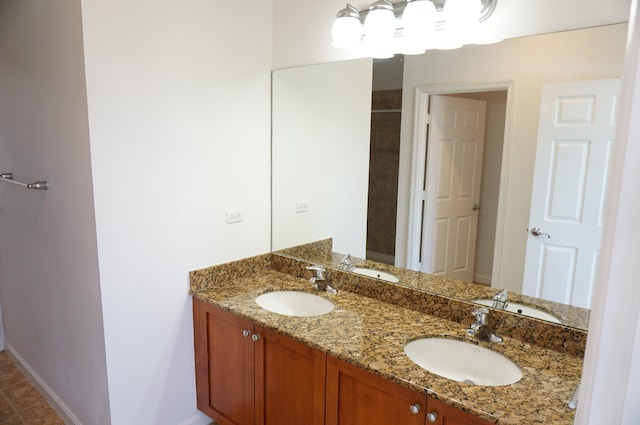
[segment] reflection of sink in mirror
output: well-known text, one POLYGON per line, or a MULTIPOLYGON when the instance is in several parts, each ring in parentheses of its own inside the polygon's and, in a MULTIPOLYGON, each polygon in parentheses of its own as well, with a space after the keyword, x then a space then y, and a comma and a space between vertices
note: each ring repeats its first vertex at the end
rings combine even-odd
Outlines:
POLYGON ((395 283, 399 282, 399 278, 392 274, 386 272, 373 269, 356 267, 352 271, 355 273, 374 278, 390 282, 395 283))
MULTIPOLYGON (((527 305, 511 302, 509 301, 506 308, 504 310, 515 313, 556 323, 561 323, 561 321, 552 315, 546 312, 527 305)), ((476 299, 472 302, 493 308, 493 300, 489 299, 476 299)))
POLYGON ((255 300, 258 305, 264 309, 274 313, 290 316, 306 317, 323 315, 332 311, 335 307, 333 303, 325 298, 317 295, 303 292, 293 291, 274 291, 258 296, 255 300))
POLYGON ((522 377, 522 372, 512 361, 498 353, 475 344, 458 340, 443 338, 424 338, 409 342, 404 348, 405 354, 415 363, 426 370, 435 374, 455 381, 484 386, 497 386, 508 385, 518 382, 522 377))

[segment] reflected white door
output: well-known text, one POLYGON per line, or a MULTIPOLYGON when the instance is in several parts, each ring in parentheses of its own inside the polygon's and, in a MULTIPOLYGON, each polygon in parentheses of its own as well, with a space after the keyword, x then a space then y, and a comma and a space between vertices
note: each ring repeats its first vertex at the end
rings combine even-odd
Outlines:
POLYGON ((431 121, 429 132, 425 188, 423 196, 424 204, 421 271, 462 280, 469 282, 473 281, 483 147, 484 141, 486 101, 445 96, 431 96, 431 121))
POLYGON ((615 128, 616 108, 620 81, 616 79, 571 82, 547 84, 543 89, 530 215, 523 287, 524 294, 586 308, 590 307, 593 282, 599 253, 607 175, 615 128))

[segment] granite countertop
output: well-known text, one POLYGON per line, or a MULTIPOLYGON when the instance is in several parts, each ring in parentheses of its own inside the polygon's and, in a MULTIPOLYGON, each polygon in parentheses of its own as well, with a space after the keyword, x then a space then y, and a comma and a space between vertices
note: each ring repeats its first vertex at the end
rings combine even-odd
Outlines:
POLYGON ((393 381, 492 422, 513 425, 538 424, 573 424, 575 410, 568 409, 567 405, 581 376, 582 358, 506 337, 502 344, 479 342, 465 334, 465 325, 343 290, 334 295, 313 290, 308 280, 269 269, 260 269, 250 272, 215 280, 204 285, 193 285, 193 274, 191 295, 198 298, 341 359, 393 381), (404 345, 413 339, 435 337, 447 337, 474 342, 498 352, 509 358, 521 368, 524 377, 518 382, 507 386, 487 387, 455 382, 431 373, 414 364, 404 353, 404 345), (330 299, 337 306, 331 313, 315 317, 290 317, 268 312, 254 303, 257 296, 273 290, 295 290, 315 293, 330 299))

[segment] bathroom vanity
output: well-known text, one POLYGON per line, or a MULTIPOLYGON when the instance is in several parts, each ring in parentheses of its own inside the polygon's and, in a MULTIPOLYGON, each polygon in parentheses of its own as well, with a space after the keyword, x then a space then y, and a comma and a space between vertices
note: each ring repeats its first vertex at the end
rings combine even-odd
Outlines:
POLYGON ((394 423, 414 425, 427 423, 481 425, 489 422, 438 401, 423 394, 395 383, 287 337, 196 298, 194 304, 198 408, 221 424, 302 424, 316 425, 363 424, 380 425, 394 423))
MULTIPOLYGON (((580 378, 582 358, 569 350, 555 350, 505 335, 502 343, 479 342, 465 333, 473 318, 470 313, 474 306, 462 303, 447 310, 466 309, 462 323, 443 316, 441 305, 434 310, 408 302, 412 294, 401 291, 402 297, 393 294, 401 288, 369 277, 333 271, 328 275, 338 294, 314 291, 309 280, 313 273, 305 268, 311 263, 273 254, 261 256, 191 272, 191 293, 193 297, 197 394, 198 408, 221 425, 270 424, 414 424, 473 425, 493 423, 514 425, 535 424, 573 424, 574 412, 567 405, 580 378), (487 348, 513 361, 522 370, 522 379, 510 385, 485 386, 451 380, 425 370, 409 359, 402 349, 408 342, 425 337, 437 337, 463 341, 487 348), (262 294, 280 290, 312 293, 330 301, 335 307, 322 315, 302 317, 274 313, 259 306, 255 300, 262 294), (359 288, 368 288, 374 291, 365 296, 359 288)), ((520 327, 526 327, 530 319, 521 318, 520 327)))

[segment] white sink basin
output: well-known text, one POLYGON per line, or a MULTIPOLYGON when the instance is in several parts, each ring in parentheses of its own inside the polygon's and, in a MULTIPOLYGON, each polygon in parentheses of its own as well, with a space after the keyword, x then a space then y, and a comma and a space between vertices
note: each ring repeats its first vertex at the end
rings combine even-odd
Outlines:
POLYGON ((390 273, 373 269, 355 267, 352 271, 355 273, 374 278, 394 283, 400 282, 399 281, 398 277, 390 273))
POLYGON ((513 384, 522 378, 522 372, 513 362, 500 354, 480 346, 467 342, 443 338, 425 338, 412 341, 405 345, 404 352, 411 360, 421 367, 435 374, 455 381, 484 386, 497 386, 513 384))
POLYGON ((258 305, 266 310, 283 315, 303 317, 318 316, 331 312, 335 307, 333 303, 325 298, 314 294, 295 291, 274 291, 258 296, 255 300, 258 305))
MULTIPOLYGON (((559 319, 548 313, 538 309, 522 304, 511 302, 509 301, 505 310, 507 311, 516 313, 531 317, 540 319, 548 321, 555 323, 561 323, 559 319)), ((489 299, 476 299, 472 302, 491 307, 493 306, 493 300, 489 299)))

